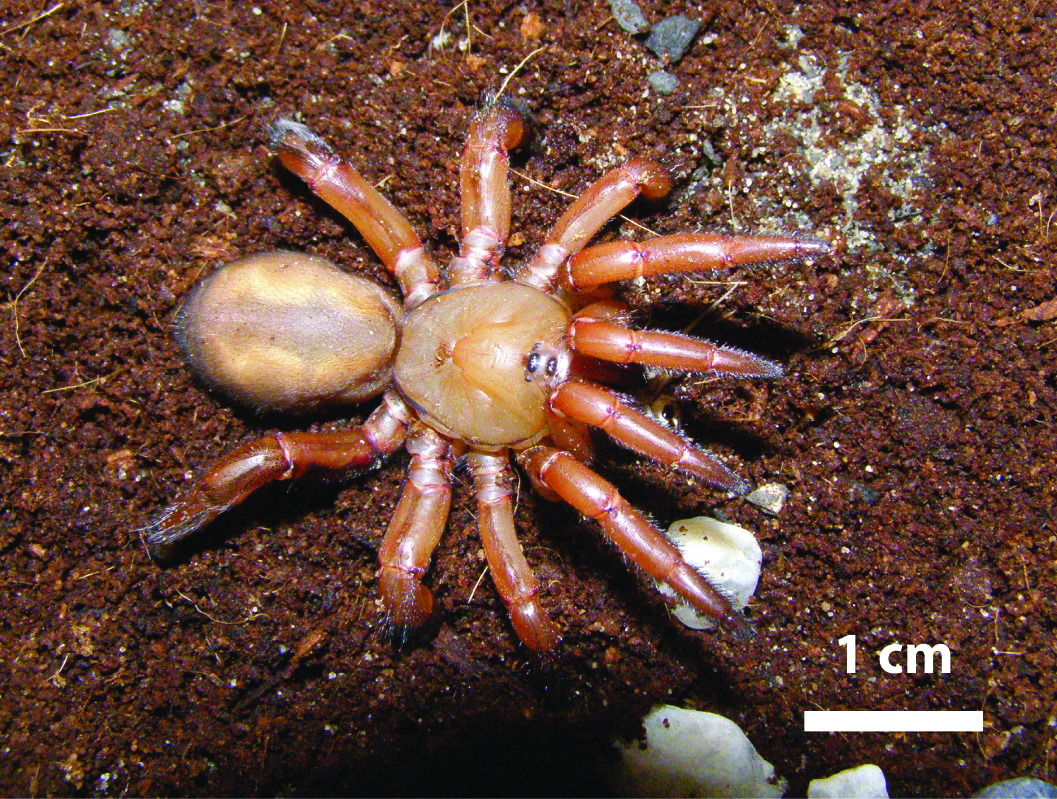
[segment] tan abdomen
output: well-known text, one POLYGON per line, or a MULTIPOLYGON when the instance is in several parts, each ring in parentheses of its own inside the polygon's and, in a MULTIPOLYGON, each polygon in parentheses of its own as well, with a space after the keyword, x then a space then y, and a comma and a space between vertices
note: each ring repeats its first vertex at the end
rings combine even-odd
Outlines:
POLYGON ((486 449, 527 444, 539 439, 546 431, 545 402, 552 379, 567 370, 569 353, 563 342, 570 318, 568 310, 557 300, 530 287, 511 282, 464 285, 433 297, 416 307, 405 320, 402 343, 394 368, 394 379, 401 392, 437 430, 486 449))
POLYGON ((320 406, 358 402, 382 392, 390 380, 390 368, 399 337, 400 306, 383 288, 365 278, 345 273, 324 258, 279 251, 251 255, 227 265, 196 286, 177 318, 177 338, 191 366, 210 385, 255 408, 285 411, 306 411, 320 406))

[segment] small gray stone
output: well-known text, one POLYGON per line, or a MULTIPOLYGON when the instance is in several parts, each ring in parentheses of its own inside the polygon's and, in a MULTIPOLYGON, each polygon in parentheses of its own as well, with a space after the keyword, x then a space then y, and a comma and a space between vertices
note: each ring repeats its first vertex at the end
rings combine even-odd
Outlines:
POLYGON ((1057 799, 1057 786, 1032 778, 1018 778, 991 784, 973 795, 972 799, 1057 799))
POLYGON ((663 70, 657 70, 648 74, 647 80, 653 90, 659 94, 666 96, 671 94, 678 88, 678 81, 675 75, 663 70))
POLYGON ((850 481, 851 486, 854 488, 866 503, 872 505, 881 497, 878 492, 867 486, 856 481, 850 481))
POLYGON ((768 514, 776 516, 780 513, 789 493, 788 487, 780 483, 768 483, 760 486, 745 497, 747 501, 755 505, 768 514))
POLYGON ((131 40, 128 34, 121 30, 115 28, 108 31, 108 45, 114 52, 122 56, 131 46, 131 40))
POLYGON ((632 0, 608 0, 614 18, 622 29, 633 35, 638 35, 646 32, 650 27, 639 6, 632 0))
POLYGON ((697 20, 692 20, 682 15, 678 15, 662 21, 654 25, 647 40, 646 45, 656 56, 670 64, 676 64, 686 53, 690 47, 701 26, 701 22, 697 20))

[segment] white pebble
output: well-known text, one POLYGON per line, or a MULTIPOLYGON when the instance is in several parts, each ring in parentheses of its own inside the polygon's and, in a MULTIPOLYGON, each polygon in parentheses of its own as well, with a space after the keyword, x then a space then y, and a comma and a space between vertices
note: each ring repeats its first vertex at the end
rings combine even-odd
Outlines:
MULTIPOLYGON (((696 517, 675 522, 668 530, 667 535, 690 565, 703 575, 728 599, 735 610, 742 611, 756 590, 761 570, 762 550, 752 533, 740 527, 724 523, 709 517, 696 517)), ((673 615, 691 629, 710 629, 716 625, 713 620, 701 614, 684 601, 673 607, 673 615)), ((674 591, 664 584, 657 584, 665 596, 676 597, 674 591)))
POLYGON ((645 716, 646 750, 641 749, 637 741, 629 745, 617 744, 623 758, 618 771, 612 775, 614 793, 625 796, 676 797, 782 797, 786 788, 786 781, 776 778, 773 766, 762 758, 737 724, 719 715, 670 706, 659 706, 645 716))
POLYGON ((824 779, 811 780, 807 792, 807 799, 889 799, 885 776, 877 765, 865 764, 858 767, 846 770, 824 779))
POLYGON ((761 485, 745 497, 747 501, 755 505, 767 513, 777 516, 782 509, 789 494, 788 487, 780 483, 770 483, 761 485))

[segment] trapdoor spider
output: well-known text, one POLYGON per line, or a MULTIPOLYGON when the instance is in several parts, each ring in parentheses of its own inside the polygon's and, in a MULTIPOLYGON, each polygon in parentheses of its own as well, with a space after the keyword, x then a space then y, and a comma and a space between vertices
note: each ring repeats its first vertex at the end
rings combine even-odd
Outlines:
POLYGON ((462 234, 460 251, 442 274, 404 218, 323 140, 302 125, 282 119, 272 131, 280 162, 353 223, 399 284, 403 305, 373 281, 346 273, 322 258, 286 252, 255 254, 223 267, 194 287, 177 318, 177 340, 194 371, 211 386, 257 409, 299 411, 382 396, 381 404, 360 427, 331 432, 274 432, 223 457, 144 530, 148 546, 158 555, 268 482, 307 475, 350 476, 376 466, 402 446, 412 455, 407 482, 380 549, 380 591, 391 621, 396 626, 419 626, 430 616, 433 598, 421 581, 449 516, 453 467, 465 455, 475 484, 480 535, 491 574, 522 642, 540 653, 556 647, 560 632, 542 607, 534 578, 515 534, 512 505, 512 454, 543 496, 563 500, 595 521, 632 562, 705 614, 737 627, 744 623, 723 595, 685 561, 673 544, 588 466, 594 453, 589 428, 600 428, 621 445, 728 491, 744 492, 744 482, 713 456, 697 448, 599 384, 632 364, 747 377, 778 377, 779 366, 751 354, 674 333, 637 331, 626 326, 628 310, 604 284, 634 277, 812 257, 829 251, 826 243, 806 238, 688 234, 585 246, 600 229, 639 194, 654 200, 667 194, 672 182, 662 165, 636 158, 604 175, 571 205, 531 260, 507 274, 499 265, 510 228, 509 152, 525 140, 528 125, 514 105, 494 102, 473 120, 461 162, 462 234))

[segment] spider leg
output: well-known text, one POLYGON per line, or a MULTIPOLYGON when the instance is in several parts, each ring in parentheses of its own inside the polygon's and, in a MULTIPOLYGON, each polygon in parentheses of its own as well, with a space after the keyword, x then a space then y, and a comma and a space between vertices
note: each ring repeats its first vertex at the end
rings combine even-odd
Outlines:
POLYGON ((676 468, 701 478, 710 484, 735 493, 746 493, 746 483, 712 455, 694 447, 680 436, 622 402, 619 398, 602 387, 579 380, 570 380, 560 385, 548 398, 551 412, 600 428, 620 444, 653 460, 676 468))
POLYGON ((629 306, 624 302, 620 300, 610 298, 589 303, 583 307, 573 315, 574 319, 584 318, 594 320, 603 320, 618 323, 623 323, 631 318, 629 306))
POLYGON ((572 291, 580 291, 610 282, 643 276, 676 272, 706 270, 718 271, 741 265, 804 259, 825 255, 831 251, 830 244, 813 238, 770 236, 732 236, 717 234, 679 234, 655 238, 645 242, 617 241, 593 246, 576 253, 569 260, 562 282, 572 291))
POLYGON ((283 118, 275 124, 272 131, 273 143, 284 166, 305 181, 314 193, 351 221, 397 281, 403 295, 405 308, 411 308, 438 291, 439 271, 417 236, 402 215, 348 163, 341 160, 324 140, 305 126, 283 118))
POLYGON ((395 393, 387 392, 382 403, 359 429, 320 433, 273 433, 239 448, 225 456, 194 482, 189 493, 165 509, 142 530, 149 552, 158 557, 164 557, 175 543, 196 531, 267 483, 277 480, 297 479, 308 472, 319 472, 327 476, 350 476, 370 469, 392 454, 403 443, 411 411, 395 393))
POLYGON ((685 335, 664 332, 640 331, 610 322, 587 318, 581 315, 572 322, 569 332, 569 345, 579 353, 618 364, 645 364, 668 369, 697 372, 715 372, 733 376, 773 378, 782 376, 782 370, 779 365, 755 355, 733 348, 725 347, 685 335))
POLYGON ((587 424, 565 417, 551 411, 547 411, 547 422, 550 439, 558 448, 570 453, 579 461, 585 463, 593 463, 595 455, 595 447, 587 424))
POLYGON ((622 166, 608 172, 581 195, 558 221, 539 250, 517 273, 514 279, 546 292, 552 290, 562 264, 572 255, 580 251, 603 226, 641 193, 649 199, 660 199, 670 190, 672 182, 668 172, 659 164, 635 157, 622 166))
POLYGON ((511 199, 508 179, 509 151, 519 146, 527 138, 528 126, 514 107, 496 103, 475 119, 471 126, 460 169, 462 218, 460 254, 450 262, 448 274, 451 285, 491 278, 509 235, 511 216, 511 199))
MULTIPOLYGON (((630 388, 637 384, 638 374, 627 368, 627 362, 618 362, 612 359, 604 359, 594 355, 578 352, 573 347, 573 358, 570 365, 569 374, 573 377, 607 385, 613 387, 630 388)), ((630 321, 631 315, 627 304, 614 298, 589 303, 573 315, 573 320, 584 318, 592 321, 603 320, 619 323, 630 321)), ((567 342, 572 346, 572 326, 567 332, 567 342)), ((559 446, 559 448, 571 451, 567 447, 559 446)))
POLYGON ((673 544, 622 498, 614 486, 567 453, 539 445, 519 455, 519 460, 535 484, 545 487, 583 514, 597 521, 607 536, 639 567, 652 577, 665 583, 695 608, 709 617, 725 622, 740 633, 748 633, 748 625, 740 615, 733 610, 728 600, 687 563, 673 544))
POLYGON ((419 424, 409 436, 405 446, 412 456, 406 484, 379 551, 379 590, 391 623, 399 627, 416 627, 424 623, 431 613, 433 602, 432 593, 420 583, 445 527, 449 512, 452 488, 451 479, 455 456, 452 445, 429 427, 419 424))
POLYGON ((512 474, 508 453, 503 451, 497 455, 473 451, 469 457, 470 468, 474 476, 478 507, 478 520, 480 533, 490 571, 499 594, 508 608, 513 625, 521 641, 534 652, 545 652, 554 648, 560 640, 558 630, 543 608, 538 597, 538 586, 524 555, 515 531, 510 486, 512 474))

